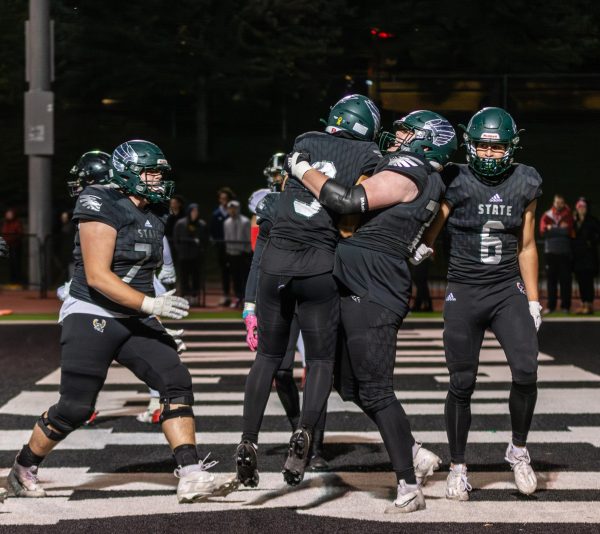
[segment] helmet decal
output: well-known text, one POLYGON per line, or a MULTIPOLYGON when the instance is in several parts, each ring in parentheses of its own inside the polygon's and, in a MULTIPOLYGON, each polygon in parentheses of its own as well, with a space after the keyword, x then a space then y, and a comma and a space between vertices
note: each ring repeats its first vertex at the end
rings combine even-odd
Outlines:
POLYGON ((454 129, 448 121, 440 118, 441 119, 433 119, 426 122, 424 127, 430 129, 434 133, 433 140, 433 144, 437 146, 442 146, 447 144, 452 141, 452 139, 456 138, 456 134, 454 129))
POLYGON ((126 142, 118 146, 115 150, 112 157, 112 161, 113 165, 118 172, 122 172, 125 170, 126 164, 130 162, 137 163, 138 159, 138 155, 128 142, 126 142))

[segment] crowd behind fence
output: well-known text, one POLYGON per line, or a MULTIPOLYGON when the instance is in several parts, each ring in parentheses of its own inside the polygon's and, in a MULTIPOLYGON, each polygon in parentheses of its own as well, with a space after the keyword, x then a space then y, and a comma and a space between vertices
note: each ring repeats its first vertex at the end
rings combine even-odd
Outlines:
MULTIPOLYGON (((68 242, 63 234, 58 233, 47 236, 44 240, 33 234, 19 234, 20 245, 11 249, 11 259, 0 262, 0 287, 14 289, 27 288, 39 291, 40 298, 45 298, 72 277, 73 269, 72 251, 73 245, 72 240, 68 242), (33 252, 37 258, 42 276, 38 283, 30 283, 28 275, 29 256, 33 252)), ((219 260, 220 252, 226 245, 249 245, 250 241, 218 240, 209 240, 202 245, 200 255, 194 265, 196 271, 198 285, 195 294, 186 295, 195 299, 193 303, 202 307, 206 305, 207 288, 216 288, 223 284, 224 274, 222 264, 219 260)), ((439 240, 436 244, 434 257, 429 262, 427 280, 432 300, 437 301, 444 299, 446 282, 446 274, 448 259, 443 241, 439 240)), ((542 297, 546 298, 543 241, 538 239, 538 250, 540 258, 540 289, 542 297)), ((177 291, 183 295, 187 292, 183 284, 185 273, 181 262, 176 260, 175 264, 178 277, 177 291)), ((580 299, 578 283, 572 279, 572 294, 574 299, 580 299)), ((600 281, 594 279, 594 293, 596 298, 600 297, 600 281)), ((226 295, 223 296, 221 304, 228 305, 235 302, 235 295, 231 294, 230 303, 226 302, 226 295)), ((249 269, 251 254, 246 259, 245 268, 249 269)))

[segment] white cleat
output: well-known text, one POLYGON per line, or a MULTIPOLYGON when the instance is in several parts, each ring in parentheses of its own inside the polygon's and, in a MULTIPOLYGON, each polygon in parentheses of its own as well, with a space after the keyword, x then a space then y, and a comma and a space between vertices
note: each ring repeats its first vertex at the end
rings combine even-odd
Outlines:
POLYGON ((472 489, 472 487, 468 482, 466 464, 457 464, 451 468, 447 478, 446 495, 447 499, 462 501, 469 501, 469 493, 472 489))
POLYGON ((513 471, 516 485, 518 489, 522 494, 529 495, 533 494, 537 487, 537 478, 530 464, 531 460, 528 452, 526 448, 518 448, 509 443, 505 456, 505 460, 510 464, 513 471))
POLYGON ((175 476, 180 479, 177 488, 177 496, 179 503, 189 503, 198 502, 213 495, 218 488, 215 480, 215 476, 207 471, 219 462, 213 461, 205 463, 208 456, 197 464, 177 468, 174 472, 175 476))
POLYGON ((388 514, 409 513, 426 509, 426 504, 425 499, 419 484, 412 485, 407 485, 405 481, 401 480, 398 485, 398 490, 397 497, 392 506, 386 508, 384 513, 388 514))
POLYGON ((8 491, 4 488, 0 488, 0 503, 3 503, 5 499, 6 499, 8 495, 8 491))
POLYGON ((423 487, 426 483, 428 478, 433 475, 434 471, 438 470, 442 461, 436 454, 422 446, 422 442, 414 442, 418 448, 416 454, 414 454, 413 463, 417 482, 423 487))
POLYGON ((38 470, 38 466, 24 467, 19 464, 15 461, 15 462, 8 476, 8 484, 13 491, 16 497, 37 498, 46 497, 46 492, 39 484, 37 474, 38 470))

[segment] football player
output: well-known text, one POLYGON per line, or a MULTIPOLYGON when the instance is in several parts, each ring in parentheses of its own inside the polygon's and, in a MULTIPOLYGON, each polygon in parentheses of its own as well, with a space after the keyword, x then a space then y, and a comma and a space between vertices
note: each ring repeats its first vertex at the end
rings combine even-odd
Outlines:
MULTIPOLYGON (((245 303, 242 316, 247 330, 246 341, 250 350, 256 351, 258 344, 256 309, 256 295, 261 257, 272 227, 276 218, 280 193, 283 188, 283 154, 279 153, 273 156, 265 170, 271 189, 259 190, 251 195, 249 203, 249 210, 256 214, 256 220, 259 233, 256 240, 252 262, 246 286, 245 303), (262 191, 268 191, 266 195, 258 195, 262 191)), ((304 361, 304 346, 298 322, 297 314, 295 314, 290 330, 290 336, 284 359, 276 373, 274 381, 277 393, 283 406, 291 426, 292 432, 297 429, 300 416, 300 406, 298 389, 293 376, 293 370, 296 347, 300 349, 304 361)), ((313 431, 313 440, 309 463, 309 467, 314 470, 324 470, 329 467, 322 455, 325 419, 326 415, 324 411, 313 431)), ((254 470, 245 470, 239 454, 236 455, 237 463, 241 463, 238 475, 242 484, 254 487, 258 484, 258 472, 254 470), (247 473, 254 477, 253 479, 240 478, 247 473)), ((244 443, 239 446, 245 448, 244 443)))
POLYGON ((59 312, 62 325, 61 381, 59 402, 42 413, 27 443, 18 454, 7 480, 17 497, 44 497, 46 493, 39 483, 37 476, 39 465, 56 445, 85 422, 93 412, 98 394, 113 360, 129 369, 150 387, 159 391, 163 408, 161 417, 162 429, 178 464, 174 474, 179 478, 177 492, 178 502, 193 502, 212 494, 217 488, 214 475, 207 471, 214 463, 199 459, 195 438, 192 383, 190 373, 180 361, 173 338, 166 333, 156 316, 180 319, 188 314, 189 303, 170 292, 155 298, 152 284, 153 274, 162 261, 162 246, 168 209, 166 203, 172 194, 174 182, 164 179, 171 168, 160 148, 147 140, 132 140, 119 145, 111 155, 110 186, 93 185, 83 190, 77 199, 73 217, 78 226, 74 249, 75 270, 69 293, 59 312))
MULTIPOLYGON (((273 380, 284 358, 288 344, 293 317, 297 312, 306 352, 306 379, 299 428, 292 435, 283 474, 287 484, 295 485, 301 482, 309 458, 313 433, 331 390, 339 313, 339 295, 332 275, 334 254, 338 239, 336 216, 325 208, 299 183, 293 182, 280 194, 277 217, 262 255, 257 295, 258 351, 246 382, 242 441, 237 450, 238 475, 241 480, 253 480, 257 467, 256 446, 261 423, 273 380)), ((380 125, 379 111, 372 101, 361 95, 349 95, 338 102, 331 108, 325 132, 308 132, 295 139, 294 150, 308 150, 313 156, 314 165, 343 185, 353 185, 361 175, 371 175, 382 155, 374 141, 380 125)))
POLYGON ((378 426, 396 474, 398 487, 397 498, 385 513, 407 513, 426 508, 420 484, 438 468, 441 461, 439 457, 421 446, 412 436, 409 420, 395 394, 393 380, 398 330, 409 310, 411 279, 406 260, 412 256, 424 230, 437 214, 445 187, 439 173, 457 148, 456 134, 450 123, 443 117, 431 111, 420 110, 411 113, 394 123, 395 135, 383 135, 384 142, 391 140, 387 155, 378 164, 372 177, 350 187, 338 183, 312 167, 307 160, 310 156, 305 153, 295 153, 290 158, 291 174, 315 195, 325 207, 341 214, 363 213, 361 223, 351 236, 341 241, 336 249, 334 275, 339 285, 341 298, 341 321, 344 343, 341 348, 335 384, 343 400, 353 400, 378 426))
MULTIPOLYGON (((68 194, 73 198, 77 198, 86 187, 93 185, 109 185, 110 154, 97 150, 85 152, 70 170, 71 180, 67 181, 68 194)), ((163 263, 158 276, 154 275, 153 280, 154 289, 157 296, 167 293, 163 283, 173 285, 176 281, 176 275, 169 244, 165 236, 163 240, 163 263)), ((146 423, 160 423, 160 396, 158 391, 150 389, 150 399, 146 410, 136 417, 138 421, 146 423)), ((178 354, 183 352, 186 348, 182 338, 184 331, 164 328, 176 341, 178 354)), ((67 298, 71 281, 69 281, 57 289, 57 295, 62 302, 67 298)), ((85 424, 89 425, 95 421, 99 412, 95 410, 85 424)))
POLYGON ((516 485, 521 493, 528 495, 535 491, 537 484, 526 443, 537 398, 537 366, 538 344, 536 332, 541 323, 538 289, 538 256, 534 237, 536 200, 541 196, 542 179, 533 167, 514 162, 514 153, 519 145, 519 131, 511 115, 501 108, 489 107, 478 111, 464 128, 464 140, 467 151, 467 164, 450 165, 445 170, 449 184, 438 216, 424 237, 415 257, 418 262, 429 255, 437 234, 446 222, 450 241, 450 252, 444 310, 444 346, 450 381, 445 409, 446 425, 452 462, 447 481, 446 498, 462 501, 468 500, 471 487, 468 482, 465 452, 471 420, 470 402, 475 386, 481 345, 486 328, 493 330, 505 353, 513 376, 509 397, 509 409, 512 427, 512 439, 506 450, 505 458, 513 470, 516 485))

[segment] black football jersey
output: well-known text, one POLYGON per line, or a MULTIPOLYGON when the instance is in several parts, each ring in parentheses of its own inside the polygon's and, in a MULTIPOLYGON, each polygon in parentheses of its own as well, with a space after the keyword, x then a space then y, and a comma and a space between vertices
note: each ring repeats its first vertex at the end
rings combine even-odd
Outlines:
MULTIPOLYGON (((294 180, 289 180, 280 198, 278 216, 271 232, 272 237, 284 238, 323 249, 333 253, 338 240, 338 231, 336 226, 338 215, 325 208, 304 186, 294 180)), ((298 137, 294 144, 294 151, 308 151, 311 156, 311 166, 347 187, 354 185, 362 174, 370 176, 381 159, 381 153, 375 143, 357 140, 353 138, 334 135, 322 132, 308 132, 298 137)))
POLYGON ((280 193, 278 192, 270 192, 256 205, 256 222, 259 226, 264 223, 269 223, 272 225, 275 221, 277 217, 280 193))
MULTIPOLYGON (((150 204, 143 210, 136 207, 130 199, 117 189, 98 185, 94 185, 86 188, 79 196, 76 203, 73 216, 74 222, 97 221, 113 227, 117 231, 117 235, 111 270, 125 282, 135 289, 149 296, 154 296, 153 277, 154 271, 162 265, 163 243, 164 230, 168 214, 168 206, 161 204, 150 204)), ((119 305, 87 285, 80 244, 79 232, 76 233, 74 255, 75 267, 70 293, 74 298, 101 306, 109 310, 121 313, 134 314, 139 312, 119 305)))
POLYGON ((445 199, 452 209, 447 223, 447 230, 450 240, 450 252, 448 274, 448 281, 472 284, 492 284, 520 276, 517 254, 519 236, 525 209, 531 202, 540 197, 542 180, 538 172, 532 167, 521 164, 514 164, 509 171, 508 178, 496 185, 487 185, 479 180, 465 163, 447 167, 443 173, 455 175, 447 187, 445 199))
POLYGON ((390 309, 402 317, 407 314, 411 283, 410 275, 405 259, 411 256, 417 246, 426 227, 431 223, 438 211, 445 187, 439 173, 434 170, 426 159, 416 154, 404 152, 385 156, 374 172, 387 171, 397 172, 412 179, 418 187, 419 195, 415 200, 366 213, 363 217, 361 224, 351 237, 341 241, 337 248, 334 275, 354 294, 361 298, 368 294, 369 298, 390 309))

